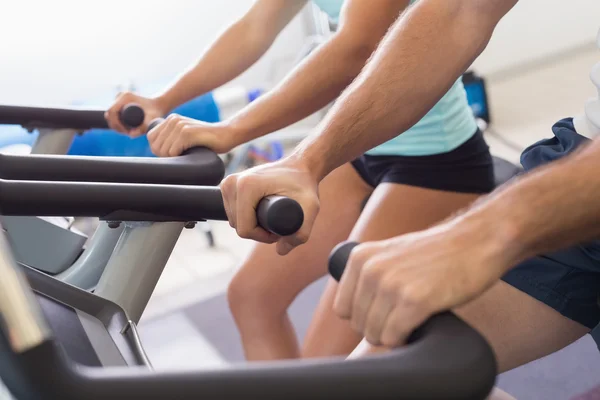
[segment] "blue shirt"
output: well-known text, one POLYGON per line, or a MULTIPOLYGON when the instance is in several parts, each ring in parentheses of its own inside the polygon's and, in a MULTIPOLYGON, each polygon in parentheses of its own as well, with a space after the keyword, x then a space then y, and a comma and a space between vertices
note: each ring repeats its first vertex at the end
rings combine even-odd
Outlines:
MULTIPOLYGON (((469 106, 464 88, 460 78, 431 110, 418 122, 411 128, 392 139, 370 150, 366 154, 375 155, 391 155, 418 156, 445 153, 455 149, 472 137, 478 128, 472 111, 469 106)), ((313 0, 313 2, 333 20, 338 21, 344 0, 313 0)), ((412 4, 419 0, 410 0, 412 4)), ((427 86, 427 81, 422 83, 427 86)))

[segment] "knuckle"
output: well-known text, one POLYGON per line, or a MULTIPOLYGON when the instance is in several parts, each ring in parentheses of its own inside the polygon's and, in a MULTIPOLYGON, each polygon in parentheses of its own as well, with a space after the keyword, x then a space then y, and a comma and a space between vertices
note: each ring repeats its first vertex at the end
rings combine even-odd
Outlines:
POLYGON ((372 261, 368 261, 364 266, 363 271, 363 279, 365 284, 372 286, 379 287, 382 283, 382 272, 378 265, 372 261))
POLYGON ((237 177, 235 173, 224 178, 221 182, 220 186, 222 191, 227 193, 231 191, 234 186, 235 188, 237 177))
POLYGON ((238 226, 237 231, 238 235, 242 238, 246 239, 250 239, 251 237, 251 230, 246 227, 242 226, 238 226))
POLYGON ((391 298, 395 296, 398 291, 398 288, 395 282, 390 280, 382 280, 379 285, 379 290, 380 294, 386 298, 391 298))
POLYGON ((243 174, 238 177, 236 184, 238 191, 242 191, 244 192, 251 187, 253 180, 251 176, 244 174, 243 174))
POLYGON ((423 289, 423 285, 405 285, 402 289, 397 292, 400 298, 399 300, 406 305, 410 307, 425 311, 429 308, 429 302, 430 302, 427 290, 423 289))
POLYGON ((359 245, 355 247, 352 251, 350 255, 350 259, 354 262, 364 265, 369 259, 371 255, 371 252, 368 244, 359 244, 359 245))

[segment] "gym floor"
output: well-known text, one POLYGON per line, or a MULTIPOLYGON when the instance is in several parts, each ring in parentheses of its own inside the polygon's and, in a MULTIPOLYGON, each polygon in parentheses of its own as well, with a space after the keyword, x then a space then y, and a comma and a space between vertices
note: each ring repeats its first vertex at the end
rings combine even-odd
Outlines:
MULTIPOLYGON (((189 367, 213 368, 244 360, 238 337, 226 305, 225 294, 228 283, 240 262, 251 248, 251 243, 236 236, 227 223, 211 223, 217 247, 210 249, 201 227, 184 231, 168 264, 140 324, 140 331, 150 358, 157 369, 189 367)), ((585 100, 594 94, 594 88, 586 77, 599 56, 597 50, 590 47, 582 49, 543 64, 533 65, 518 72, 488 77, 488 91, 494 120, 486 138, 494 154, 518 163, 520 149, 542 138, 551 136, 550 127, 559 119, 580 114, 585 100)), ((589 388, 598 383, 597 373, 600 369, 600 357, 591 339, 586 337, 559 353, 502 375, 498 381, 501 387, 518 398, 551 400, 568 398, 589 388)), ((312 310, 318 299, 323 282, 317 282, 303 293, 290 310, 300 338, 308 325, 312 310)))

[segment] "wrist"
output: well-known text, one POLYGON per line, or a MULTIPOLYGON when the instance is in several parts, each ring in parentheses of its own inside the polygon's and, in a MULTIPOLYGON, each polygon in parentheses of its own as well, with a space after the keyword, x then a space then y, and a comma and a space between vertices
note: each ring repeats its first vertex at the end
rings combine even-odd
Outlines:
POLYGON ((171 94, 168 91, 163 93, 152 98, 152 100, 155 106, 161 113, 164 116, 170 112, 179 105, 177 103, 171 94))
POLYGON ((331 171, 327 164, 327 157, 322 148, 319 148, 318 145, 308 138, 298 145, 298 146, 288 158, 292 162, 300 168, 305 170, 317 183, 320 183, 331 171))
POLYGON ((502 275, 520 262, 524 260, 529 256, 525 250, 520 227, 509 218, 500 217, 504 214, 491 207, 467 213, 456 220, 455 225, 450 228, 456 231, 463 240, 464 245, 471 247, 482 264, 489 268, 497 269, 498 275, 502 275))

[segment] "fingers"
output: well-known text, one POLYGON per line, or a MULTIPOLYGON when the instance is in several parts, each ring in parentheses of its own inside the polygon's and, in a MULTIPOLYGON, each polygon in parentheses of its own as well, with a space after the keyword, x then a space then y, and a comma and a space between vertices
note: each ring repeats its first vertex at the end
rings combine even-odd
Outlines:
POLYGON ((376 259, 371 258, 366 262, 362 266, 356 286, 352 307, 351 324, 352 328, 358 332, 365 333, 365 327, 368 313, 375 299, 379 292, 383 271, 380 265, 378 265, 376 259))
POLYGON ((179 156, 183 150, 181 145, 182 137, 181 137, 183 128, 185 123, 183 119, 177 115, 171 115, 159 124, 148 133, 148 139, 152 152, 159 157, 170 157, 179 156))
POLYGON ((334 303, 334 310, 338 316, 344 319, 350 319, 353 314, 353 309, 355 294, 362 270, 364 265, 369 259, 373 252, 371 243, 357 245, 351 252, 344 272, 341 279, 334 303))
POLYGON ((243 238, 253 239, 262 242, 271 242, 273 235, 258 225, 256 213, 257 206, 260 200, 267 195, 264 190, 251 179, 243 175, 237 180, 236 192, 243 193, 244 197, 235 199, 236 214, 235 219, 236 229, 239 236, 243 238))
POLYGON ((416 328, 424 323, 424 322, 432 315, 417 307, 405 307, 400 306, 391 310, 381 332, 378 342, 387 347, 397 347, 405 344, 408 338, 416 328))
POLYGON ((108 124, 109 128, 121 133, 128 134, 128 129, 124 126, 120 120, 120 112, 123 107, 131 101, 132 96, 128 93, 119 93, 113 105, 105 112, 104 116, 108 124))
POLYGON ((304 219, 303 224, 299 230, 294 234, 289 236, 278 238, 276 250, 279 255, 287 255, 295 248, 307 242, 309 238, 320 208, 318 197, 313 193, 311 195, 296 199, 302 208, 304 215, 304 219))
POLYGON ((367 341, 373 345, 378 346, 382 345, 382 334, 389 318, 396 305, 396 296, 394 285, 382 283, 366 313, 360 316, 360 318, 364 318, 356 324, 362 323, 362 330, 367 341))
POLYGON ((427 272, 402 265, 402 254, 394 252, 386 248, 385 242, 373 242, 359 245, 352 251, 340 283, 334 304, 334 310, 341 318, 350 320, 352 328, 373 345, 393 347, 402 344, 413 330, 439 309, 435 297, 438 280, 433 277, 419 277, 427 272))
POLYGON ((224 203, 224 206, 229 223, 232 228, 236 229, 236 199, 237 193, 236 188, 237 174, 227 176, 221 183, 220 186, 224 203))
POLYGON ((136 128, 131 129, 129 132, 129 136, 132 138, 136 138, 144 135, 147 131, 148 124, 144 123, 142 125, 136 128))

